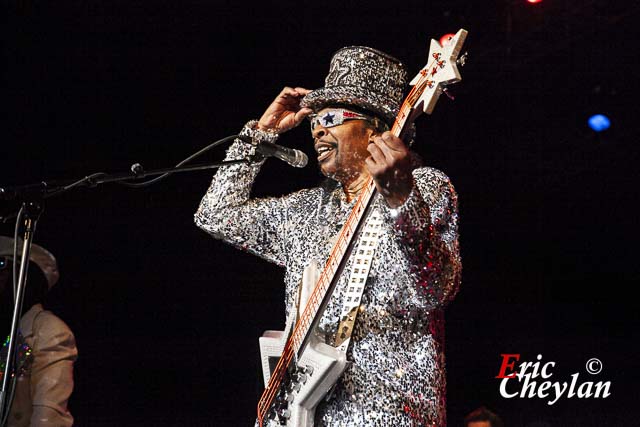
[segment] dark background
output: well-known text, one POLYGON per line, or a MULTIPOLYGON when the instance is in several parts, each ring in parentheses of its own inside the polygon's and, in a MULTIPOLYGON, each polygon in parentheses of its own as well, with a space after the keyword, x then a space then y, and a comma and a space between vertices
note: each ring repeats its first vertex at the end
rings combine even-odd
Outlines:
MULTIPOLYGON (((322 87, 332 52, 346 45, 370 45, 400 58, 414 74, 425 64, 430 39, 466 28, 469 59, 461 83, 451 87, 455 101, 442 97, 432 115, 418 117, 418 153, 452 178, 460 197, 463 286, 447 311, 448 425, 461 426, 463 415, 483 404, 501 414, 508 426, 624 426, 636 424, 640 413, 633 391, 637 370, 638 215, 636 209, 638 172, 637 53, 639 7, 635 2, 546 0, 536 6, 523 1, 325 2, 253 3, 193 1, 120 1, 4 2, 2 99, 5 105, 1 130, 0 187, 79 178, 95 172, 124 173, 137 161, 149 170, 171 166, 215 140, 238 132, 247 119, 257 118, 283 86, 322 87), (582 381, 612 381, 608 399, 562 399, 551 407, 542 399, 506 399, 499 396, 497 375, 503 353, 520 353, 523 360, 534 361, 537 354, 556 364, 552 381, 568 381, 578 371, 582 381), (613 125, 599 135, 586 126, 593 113, 607 113, 613 125), (583 364, 596 356, 605 368, 597 377, 586 373, 583 364)), ((175 174, 154 186, 138 190, 112 184, 76 189, 47 202, 34 239, 57 255, 62 277, 50 296, 50 305, 75 331, 80 355, 76 365, 76 387, 69 406, 79 426, 121 425, 251 425, 262 388, 257 339, 263 330, 283 326, 283 270, 214 240, 194 226, 192 216, 209 183, 212 170, 175 174)), ((304 170, 271 159, 260 174, 255 195, 277 195, 316 184, 320 177, 313 159, 304 170)), ((279 142, 312 153, 307 126, 283 135, 279 142)), ((201 160, 222 160, 224 148, 218 147, 201 160)), ((11 220, 1 225, 2 234, 12 235, 15 223, 11 220)), ((4 203, 3 214, 13 211, 12 203, 4 203)))

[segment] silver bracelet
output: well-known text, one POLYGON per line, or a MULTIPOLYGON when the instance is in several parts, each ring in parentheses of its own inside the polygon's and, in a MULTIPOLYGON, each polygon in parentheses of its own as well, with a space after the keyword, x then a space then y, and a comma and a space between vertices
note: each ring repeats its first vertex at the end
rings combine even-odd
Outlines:
POLYGON ((253 145, 257 145, 264 142, 270 143, 274 143, 278 139, 279 135, 274 131, 264 131, 257 128, 258 120, 252 120, 247 122, 243 128, 240 133, 241 136, 247 136, 251 138, 253 145))

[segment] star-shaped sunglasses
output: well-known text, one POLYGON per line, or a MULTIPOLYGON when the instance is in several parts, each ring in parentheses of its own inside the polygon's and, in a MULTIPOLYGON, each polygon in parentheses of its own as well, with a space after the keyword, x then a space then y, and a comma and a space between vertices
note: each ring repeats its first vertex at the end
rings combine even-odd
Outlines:
POLYGON ((344 109, 333 109, 324 111, 320 114, 312 114, 308 116, 311 126, 312 133, 318 125, 319 125, 325 128, 329 128, 343 124, 346 120, 364 120, 374 122, 373 118, 359 113, 344 109))

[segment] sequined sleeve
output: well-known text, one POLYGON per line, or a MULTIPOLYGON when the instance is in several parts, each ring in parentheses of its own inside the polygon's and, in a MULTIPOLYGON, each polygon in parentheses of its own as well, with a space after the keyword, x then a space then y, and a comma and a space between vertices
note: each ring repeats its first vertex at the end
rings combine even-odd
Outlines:
POLYGON ((383 213, 392 224, 397 238, 410 261, 411 275, 415 277, 414 283, 416 294, 425 308, 430 309, 444 305, 453 299, 459 288, 461 277, 461 261, 458 240, 458 222, 457 195, 453 186, 447 176, 435 169, 426 167, 413 170, 414 186, 410 195, 403 205, 395 209, 384 209, 383 213))
MULTIPOLYGON (((287 222, 286 198, 272 198, 250 199, 251 187, 264 161, 252 164, 239 164, 222 167, 216 173, 208 190, 202 200, 194 217, 196 225, 217 238, 281 266, 285 265, 285 235, 284 226, 287 222)), ((253 146, 237 139, 228 149, 225 160, 235 160, 245 158, 253 154, 253 146)), ((268 138, 271 143, 277 136, 254 130, 255 122, 249 122, 242 130, 241 135, 247 135, 253 138, 268 138)))

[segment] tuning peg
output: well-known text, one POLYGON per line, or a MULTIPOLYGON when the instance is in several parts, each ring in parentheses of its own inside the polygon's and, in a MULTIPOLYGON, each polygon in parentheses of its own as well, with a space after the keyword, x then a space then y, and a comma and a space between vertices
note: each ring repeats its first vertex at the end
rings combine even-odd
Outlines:
POLYGON ((451 100, 453 101, 455 100, 455 96, 451 94, 448 88, 444 87, 443 89, 443 93, 451 100))
POLYGON ((465 65, 467 60, 468 52, 464 52, 456 61, 457 64, 461 66, 463 66, 465 65))

